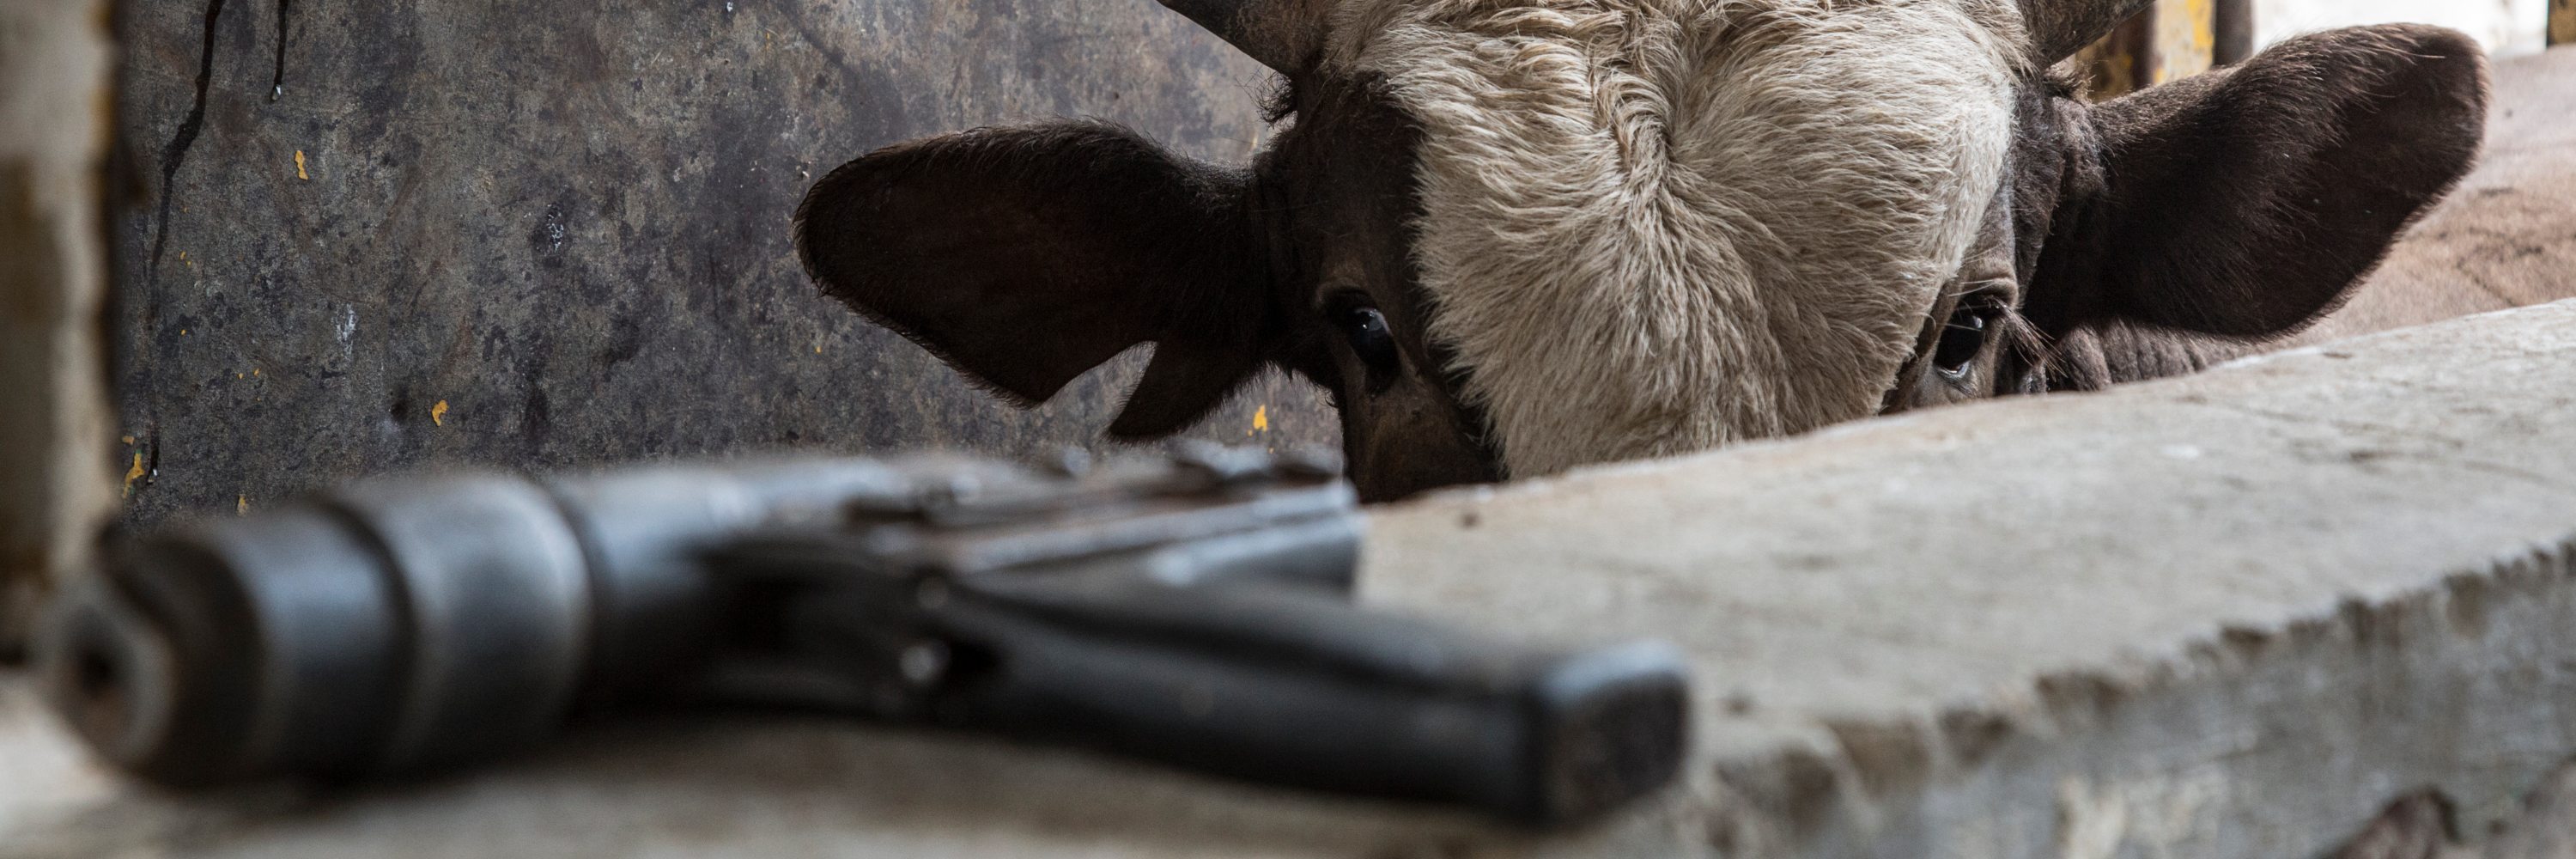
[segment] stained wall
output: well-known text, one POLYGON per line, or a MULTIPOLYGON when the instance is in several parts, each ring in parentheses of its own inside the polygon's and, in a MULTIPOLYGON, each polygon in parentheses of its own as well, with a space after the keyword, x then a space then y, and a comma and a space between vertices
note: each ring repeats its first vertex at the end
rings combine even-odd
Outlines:
MULTIPOLYGON (((821 297, 800 272, 789 244, 789 214, 812 178, 872 148, 925 134, 1059 115, 1091 115, 1129 124, 1194 156, 1240 162, 1256 147, 1264 71, 1149 0, 730 0, 553 2, 198 0, 122 4, 121 186, 114 203, 117 369, 122 411, 115 462, 134 523, 153 523, 180 509, 250 509, 327 478, 438 461, 545 467, 780 448, 867 453, 926 446, 1030 455, 1064 443, 1107 449, 1099 437, 1142 363, 1130 354, 1035 412, 1017 412, 977 390, 917 348, 821 297)), ((1318 389, 1271 377, 1192 434, 1261 444, 1333 443, 1337 429, 1318 389)))

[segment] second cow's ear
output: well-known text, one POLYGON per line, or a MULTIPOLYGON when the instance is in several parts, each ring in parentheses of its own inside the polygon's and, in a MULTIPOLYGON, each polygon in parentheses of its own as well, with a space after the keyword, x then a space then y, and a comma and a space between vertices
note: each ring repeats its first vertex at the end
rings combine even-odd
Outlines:
POLYGON ((2430 26, 2394 25, 2330 31, 2281 43, 2236 68, 2150 89, 2093 108, 2071 166, 2074 172, 2034 274, 2027 310, 2046 329, 2063 332, 2092 322, 2121 321, 2233 338, 2265 338, 2292 332, 2340 305, 2350 288, 2380 262, 2398 233, 2468 171, 2483 140, 2487 76, 2479 47, 2462 33, 2430 26))
POLYGON ((867 155, 832 172, 810 190, 796 213, 795 240, 804 265, 826 293, 925 347, 959 370, 1025 406, 1045 401, 1076 377, 1138 343, 1157 342, 1154 358, 1110 433, 1127 439, 1166 436, 1198 420, 1264 364, 1270 301, 1248 205, 1248 175, 1181 159, 1123 129, 1101 123, 1064 123, 966 132, 902 144, 867 155))

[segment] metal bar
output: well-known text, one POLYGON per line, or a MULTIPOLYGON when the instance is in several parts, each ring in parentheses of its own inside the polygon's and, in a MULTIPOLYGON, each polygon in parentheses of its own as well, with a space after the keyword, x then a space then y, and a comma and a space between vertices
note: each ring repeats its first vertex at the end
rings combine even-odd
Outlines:
MULTIPOLYGON (((2212 58, 2215 65, 2225 66, 2240 63, 2252 56, 2255 50, 2254 0, 2216 0, 2213 18, 2213 33, 2212 58)), ((2571 0, 2555 0, 2563 5, 2571 0)))

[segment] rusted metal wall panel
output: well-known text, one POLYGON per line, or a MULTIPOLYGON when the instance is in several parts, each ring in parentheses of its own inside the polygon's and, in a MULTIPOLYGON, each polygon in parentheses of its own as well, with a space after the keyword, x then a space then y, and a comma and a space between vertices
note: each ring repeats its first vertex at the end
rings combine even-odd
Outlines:
POLYGON ((2169 82, 2208 71, 2214 65, 2217 0, 2159 0, 2155 8, 2155 65, 2152 78, 2157 83, 2169 82))
MULTIPOLYGON (((1019 454, 1098 439, 1139 365, 1134 355, 1071 388, 1047 409, 1022 414, 977 391, 915 347, 818 296, 799 271, 788 242, 789 213, 812 178, 877 145, 976 125, 1070 113, 1123 121, 1196 156, 1239 162, 1256 146, 1262 70, 1148 0, 717 0, 503 4, 434 0, 323 4, 288 0, 126 3, 124 150, 147 189, 119 213, 121 369, 129 519, 147 523, 180 508, 251 506, 324 478, 436 460, 544 466, 789 446, 850 452, 933 445, 1019 454)), ((1318 390, 1272 377, 1195 432, 1232 441, 1332 443, 1337 429, 1318 390)))
POLYGON ((2215 63, 2220 6, 2241 0, 2159 0, 2154 4, 2078 54, 2074 61, 2087 71, 2094 97, 2108 98, 2208 71, 2215 63))
POLYGON ((99 178, 107 148, 111 88, 105 0, 12 0, 0 4, 0 658, 11 652, 45 583, 77 567, 92 530, 109 508, 105 456, 109 422, 100 321, 106 293, 99 178))

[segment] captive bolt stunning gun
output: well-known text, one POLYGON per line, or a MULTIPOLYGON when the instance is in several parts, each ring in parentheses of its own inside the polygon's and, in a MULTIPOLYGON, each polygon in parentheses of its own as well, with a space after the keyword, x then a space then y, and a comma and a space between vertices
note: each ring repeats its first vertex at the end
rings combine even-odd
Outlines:
POLYGON ((286 775, 338 780, 390 776, 484 760, 532 744, 580 714, 676 703, 797 707, 1081 746, 1264 783, 1462 805, 1533 826, 1588 820, 1669 783, 1687 747, 1686 672, 1673 650, 1655 643, 1545 652, 1350 606, 1363 521, 1331 458, 1194 446, 1167 458, 1035 469, 964 458, 854 459, 663 466, 543 479, 477 473, 364 479, 253 516, 207 519, 115 545, 101 571, 65 592, 38 652, 57 708, 102 756, 137 775, 174 787, 207 787, 286 775))

